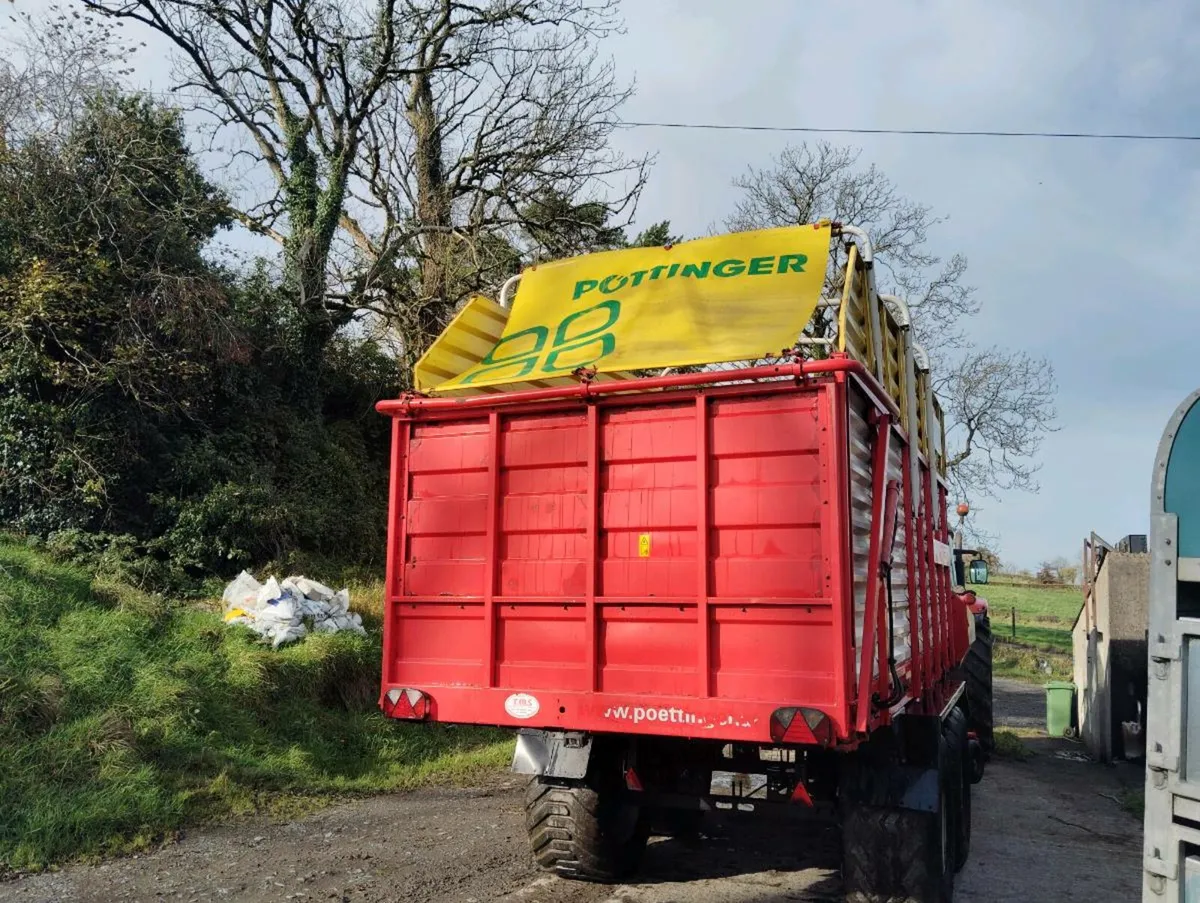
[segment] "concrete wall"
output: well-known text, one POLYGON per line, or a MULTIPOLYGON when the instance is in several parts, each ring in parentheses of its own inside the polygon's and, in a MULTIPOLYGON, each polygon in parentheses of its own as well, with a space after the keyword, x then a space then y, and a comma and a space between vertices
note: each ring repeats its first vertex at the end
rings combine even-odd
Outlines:
POLYGON ((1074 671, 1078 725, 1081 739, 1092 755, 1103 762, 1111 761, 1113 753, 1112 745, 1109 676, 1109 594, 1105 571, 1108 565, 1106 560, 1092 590, 1091 619, 1089 624, 1089 609, 1086 602, 1080 613, 1073 633, 1074 671))
POLYGON ((1144 553, 1131 553, 1113 552, 1106 557, 1101 576, 1107 581, 1102 590, 1108 594, 1110 638, 1114 640, 1135 641, 1145 642, 1148 619, 1150 556, 1144 553))
POLYGON ((1100 642, 1101 631, 1095 628, 1087 629, 1086 609, 1082 609, 1073 630, 1073 681, 1076 687, 1076 716, 1080 737, 1091 754, 1097 758, 1106 761, 1111 757, 1111 741, 1105 728, 1110 722, 1108 679, 1107 645, 1100 642))
POLYGON ((1106 556, 1094 584, 1092 605, 1094 616, 1090 625, 1086 605, 1073 628, 1074 679, 1077 689, 1077 715, 1081 738, 1094 757, 1106 762, 1123 754, 1120 722, 1136 720, 1139 700, 1144 711, 1146 695, 1146 634, 1148 613, 1149 559, 1147 554, 1111 551, 1106 556))

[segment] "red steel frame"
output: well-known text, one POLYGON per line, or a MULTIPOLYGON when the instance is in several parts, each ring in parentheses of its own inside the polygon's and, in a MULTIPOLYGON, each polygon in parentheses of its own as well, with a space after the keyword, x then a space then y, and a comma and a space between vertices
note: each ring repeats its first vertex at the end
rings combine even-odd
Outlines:
MULTIPOLYGON (((382 705, 389 712, 388 691, 417 689, 427 698, 420 714, 439 721, 588 731, 682 736, 770 743, 773 714, 781 707, 816 708, 832 723, 831 741, 850 746, 901 712, 939 713, 955 688, 946 677, 965 652, 966 621, 950 588, 950 568, 935 564, 934 540, 948 543, 944 484, 900 428, 897 407, 861 363, 838 354, 829 360, 785 363, 730 372, 690 374, 461 398, 408 397, 379 403, 378 410, 393 417, 382 705), (711 565, 714 405, 746 399, 786 398, 815 392, 819 432, 820 500, 818 518, 823 582, 820 598, 730 600, 715 597, 711 565), (605 599, 601 594, 604 422, 609 412, 686 403, 694 404, 696 592, 685 600, 665 592, 605 599), (498 592, 504 535, 505 421, 573 411, 584 416, 582 590, 571 598, 551 599, 498 592), (479 428, 486 422, 484 464, 485 501, 481 597, 449 593, 408 594, 405 578, 410 520, 414 514, 428 518, 410 493, 410 458, 421 446, 413 430, 479 428), (794 690, 777 698, 767 680, 740 694, 722 694, 714 684, 724 649, 713 637, 738 606, 743 616, 762 618, 758 642, 770 643, 772 629, 820 620, 820 610, 829 609, 828 639, 841 646, 829 656, 829 675, 814 675, 813 694, 794 690), (601 678, 609 633, 622 630, 647 637, 647 656, 658 648, 648 641, 685 625, 688 605, 694 606, 696 680, 690 692, 606 691, 601 678), (873 509, 861 665, 855 674, 853 576, 850 542, 848 387, 852 382, 874 406, 873 509), (562 664, 562 687, 537 687, 538 712, 506 711, 506 700, 527 687, 501 678, 499 657, 509 632, 528 619, 551 648, 577 620, 581 607, 584 641, 579 652, 585 682, 573 684, 562 664), (887 612, 879 561, 887 558, 897 509, 905 516, 912 656, 900 669, 906 684, 904 698, 887 710, 871 704, 871 696, 887 697, 892 691, 887 663, 887 612), (480 665, 462 658, 463 639, 474 626, 481 612, 480 665), (888 477, 889 448, 901 444, 902 475, 888 477), (404 631, 420 628, 427 645, 401 649, 404 631), (920 487, 911 486, 910 455, 918 454, 920 487), (815 688, 831 682, 833 699, 815 688)), ((455 476, 470 439, 448 434, 446 473, 455 476)), ((554 668, 525 662, 521 667, 544 683, 554 668)), ((433 537, 445 548, 467 541, 450 530, 433 537)), ((816 741, 801 725, 787 740, 816 741)), ((658 675, 653 663, 637 662, 670 685, 669 667, 658 675)), ((540 518, 568 517, 544 511, 540 518)))

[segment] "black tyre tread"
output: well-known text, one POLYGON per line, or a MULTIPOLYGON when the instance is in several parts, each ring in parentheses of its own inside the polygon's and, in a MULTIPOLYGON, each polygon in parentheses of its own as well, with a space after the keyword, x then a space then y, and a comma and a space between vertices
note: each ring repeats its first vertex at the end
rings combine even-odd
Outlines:
POLYGON ((639 824, 631 837, 614 837, 605 830, 605 816, 600 795, 590 787, 546 784, 536 780, 529 785, 526 797, 526 825, 532 851, 539 865, 566 878, 606 883, 621 880, 638 866, 647 841, 647 834, 639 824))
POLYGON ((985 754, 990 756, 994 748, 993 682, 993 636, 990 625, 990 618, 981 614, 975 617, 976 638, 968 653, 965 664, 969 726, 974 731, 985 754))
MULTIPOLYGON (((938 816, 930 813, 853 804, 845 808, 842 815, 844 900, 848 903, 952 903, 953 873, 942 874, 940 822, 938 816)), ((943 736, 940 754, 944 782, 951 756, 948 744, 943 736)))
POLYGON ((925 852, 932 821, 936 826, 936 818, 927 814, 900 810, 857 807, 844 819, 843 830, 849 839, 845 843, 843 873, 846 903, 945 903, 946 899, 942 894, 943 879, 930 866, 925 852), (863 889, 884 886, 896 880, 908 891, 899 894, 863 889))
POLYGON ((951 774, 948 785, 952 795, 951 813, 953 817, 951 835, 954 845, 952 860, 955 873, 963 868, 969 856, 971 839, 971 805, 970 756, 968 744, 968 721, 964 712, 957 707, 947 718, 946 733, 951 763, 951 774))

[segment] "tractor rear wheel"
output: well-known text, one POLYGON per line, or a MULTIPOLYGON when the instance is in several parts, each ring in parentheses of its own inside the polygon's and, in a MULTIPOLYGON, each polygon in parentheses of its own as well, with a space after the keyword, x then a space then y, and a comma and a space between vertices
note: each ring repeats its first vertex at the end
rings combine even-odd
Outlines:
POLYGON ((969 729, 975 733, 985 756, 990 756, 994 749, 993 726, 993 636, 988 615, 981 613, 975 615, 975 640, 968 653, 965 664, 966 689, 969 729))

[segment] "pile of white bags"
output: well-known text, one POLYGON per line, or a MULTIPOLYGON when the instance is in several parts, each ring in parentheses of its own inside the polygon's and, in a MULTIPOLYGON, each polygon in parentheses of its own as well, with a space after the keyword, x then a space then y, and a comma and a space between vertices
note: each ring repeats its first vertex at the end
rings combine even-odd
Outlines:
POLYGON ((222 597, 225 623, 245 625, 277 648, 288 642, 303 638, 310 630, 320 633, 335 633, 346 629, 366 636, 359 614, 349 612, 349 594, 347 588, 336 591, 303 576, 286 578, 281 582, 272 577, 263 585, 244 570, 225 589, 222 597))

